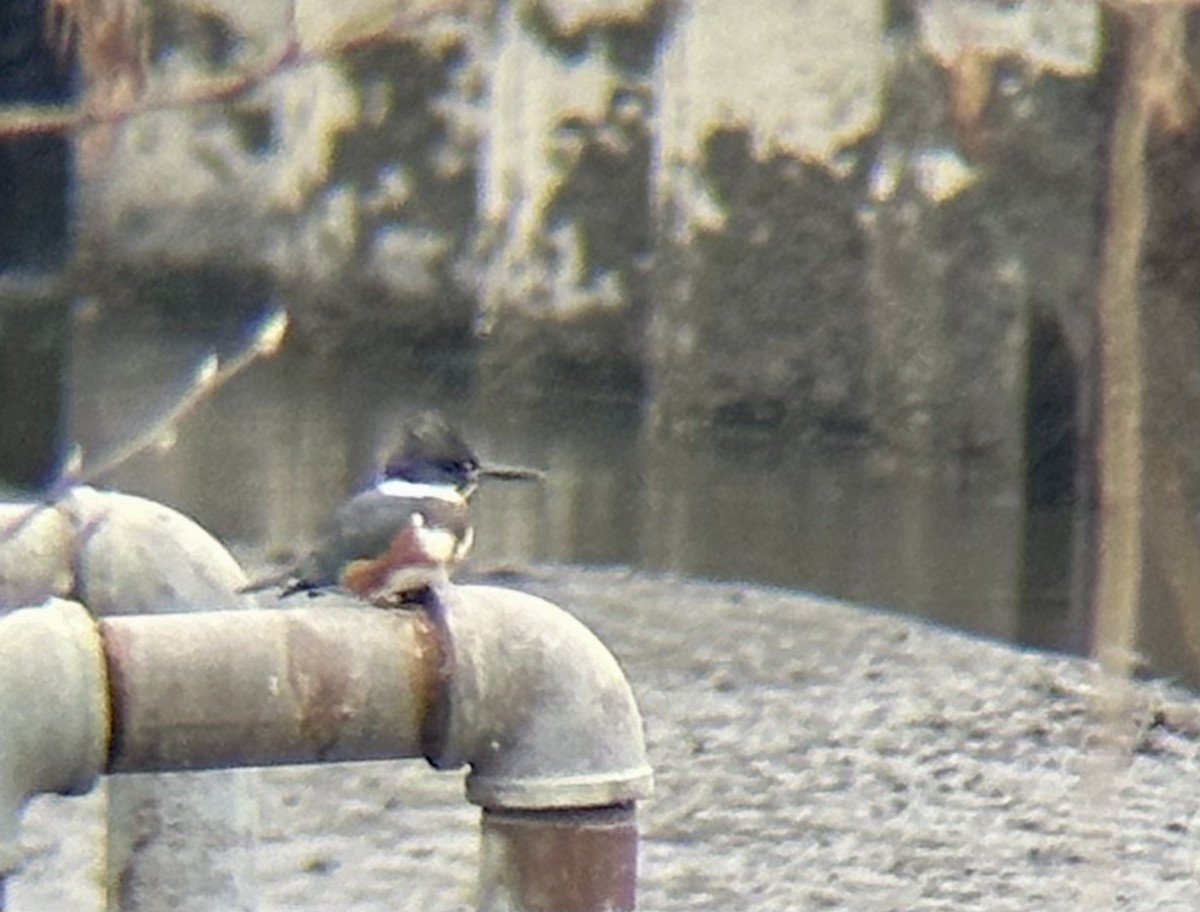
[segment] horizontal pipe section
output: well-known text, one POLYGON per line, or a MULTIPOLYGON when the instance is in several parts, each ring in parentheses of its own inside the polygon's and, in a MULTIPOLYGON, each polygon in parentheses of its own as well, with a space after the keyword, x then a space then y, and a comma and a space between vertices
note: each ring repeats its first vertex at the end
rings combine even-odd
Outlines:
POLYGON ((324 761, 417 757, 422 755, 422 732, 437 696, 441 655, 427 620, 420 612, 383 610, 352 604, 329 605, 323 598, 321 607, 108 618, 99 622, 108 665, 112 713, 112 736, 108 767, 110 772, 166 771, 324 761))

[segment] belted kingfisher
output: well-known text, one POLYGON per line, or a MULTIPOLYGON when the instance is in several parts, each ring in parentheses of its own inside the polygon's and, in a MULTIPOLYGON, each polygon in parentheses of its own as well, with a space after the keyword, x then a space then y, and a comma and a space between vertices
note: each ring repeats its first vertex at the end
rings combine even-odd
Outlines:
MULTIPOLYGON (((534 469, 483 466, 472 449, 450 424, 436 412, 425 412, 405 424, 398 443, 367 487, 341 505, 316 549, 287 577, 282 595, 337 586, 381 607, 394 607, 419 603, 428 588, 447 583, 452 570, 465 558, 474 540, 468 504, 482 477, 528 480, 543 477, 534 469)), ((257 589, 282 582, 277 579, 250 588, 257 589)))
POLYGON ((464 559, 474 539, 469 514, 469 500, 478 484, 482 468, 477 457, 461 436, 438 413, 423 413, 405 425, 400 441, 367 487, 342 504, 318 546, 300 566, 285 587, 285 594, 337 585, 372 603, 387 606, 407 604, 422 590, 448 581, 451 570, 464 559))

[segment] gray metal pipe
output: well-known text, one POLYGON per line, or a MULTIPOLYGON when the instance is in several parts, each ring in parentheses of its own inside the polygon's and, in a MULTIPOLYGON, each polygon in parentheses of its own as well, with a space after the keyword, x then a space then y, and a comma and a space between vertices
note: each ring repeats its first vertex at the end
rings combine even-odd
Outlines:
POLYGON ((0 619, 0 908, 3 904, 3 877, 21 862, 17 842, 20 813, 30 798, 42 792, 79 793, 89 790, 104 767, 109 731, 108 701, 103 653, 93 618, 76 603, 53 601, 41 608, 17 610, 0 619))
POLYGON ((28 641, 23 624, 37 629, 37 667, 0 662, 0 693, 20 678, 39 675, 44 689, 56 689, 55 723, 42 725, 49 715, 0 715, 1 745, 19 727, 20 754, 0 753, 0 779, 7 783, 10 829, 0 830, 0 845, 15 834, 15 819, 27 797, 35 792, 85 789, 99 771, 124 772, 424 756, 441 769, 468 764, 467 798, 485 808, 485 863, 480 888, 481 909, 631 909, 637 867, 633 802, 650 794, 640 715, 618 663, 585 627, 547 601, 492 587, 447 587, 427 611, 384 611, 333 597, 297 609, 110 617, 96 624, 79 607, 60 605, 20 612, 0 620, 0 645, 28 641), (590 882, 571 902, 546 906, 540 896, 567 900, 560 883, 590 882), (564 847, 552 865, 537 862, 548 842, 564 847), (45 688, 46 674, 74 682, 70 688, 45 688))
POLYGON ((383 611, 349 601, 292 610, 261 610, 104 618, 99 624, 109 671, 113 719, 108 771, 113 773, 204 769, 329 761, 421 757, 421 731, 434 701, 438 656, 427 623, 419 612, 383 611))
POLYGON ((85 603, 93 615, 157 613, 240 608, 236 592, 247 583, 244 573, 222 544, 190 518, 162 504, 129 494, 79 486, 68 489, 47 503, 0 503, 0 612, 40 603, 51 597, 71 598, 85 603))
POLYGON ((442 767, 468 763, 467 796, 472 802, 491 809, 538 809, 612 806, 648 797, 653 779, 646 759, 641 719, 627 680, 613 656, 588 629, 568 613, 541 599, 502 588, 467 586, 447 588, 442 597, 442 611, 430 614, 436 628, 442 630, 449 666, 445 724, 438 727, 439 742, 431 745, 430 762, 442 767))
POLYGON ((636 909, 637 830, 634 806, 629 804, 608 808, 541 811, 485 810, 482 816, 482 829, 478 908, 482 912, 563 912, 603 912, 636 909))
POLYGON ((484 807, 477 907, 482 912, 603 912, 636 909, 637 837, 634 802, 650 796, 653 775, 646 761, 641 720, 631 690, 615 659, 591 632, 569 614, 543 600, 499 588, 461 587, 443 592, 440 611, 430 613, 449 660, 443 724, 434 729, 440 741, 431 745, 430 761, 440 766, 468 763, 467 798, 484 807))

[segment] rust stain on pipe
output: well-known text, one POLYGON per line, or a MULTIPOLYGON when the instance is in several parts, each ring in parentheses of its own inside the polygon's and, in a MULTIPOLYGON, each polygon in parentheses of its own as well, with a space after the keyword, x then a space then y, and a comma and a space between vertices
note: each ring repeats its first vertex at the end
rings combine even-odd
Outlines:
POLYGON ((419 757, 441 695, 442 654, 420 613, 388 611, 358 605, 336 604, 315 608, 105 618, 100 625, 110 683, 111 731, 108 770, 115 772, 159 771, 304 762, 419 757))
POLYGON ((637 853, 637 825, 632 804, 604 808, 539 811, 483 811, 483 856, 481 870, 481 909, 523 912, 606 912, 636 909, 637 853))
POLYGON ((287 660, 287 678, 295 698, 296 722, 299 738, 320 760, 335 743, 346 722, 363 709, 364 689, 358 681, 346 651, 338 648, 336 643, 319 635, 304 623, 290 622, 285 625, 285 644, 287 660))
MULTIPOLYGON (((438 759, 444 752, 452 704, 451 694, 454 662, 453 640, 445 620, 444 608, 437 593, 429 589, 424 609, 417 616, 415 631, 417 635, 417 655, 413 665, 413 691, 424 695, 421 734, 422 755, 435 767, 439 766, 438 759)), ((459 765, 452 762, 451 767, 459 765)))

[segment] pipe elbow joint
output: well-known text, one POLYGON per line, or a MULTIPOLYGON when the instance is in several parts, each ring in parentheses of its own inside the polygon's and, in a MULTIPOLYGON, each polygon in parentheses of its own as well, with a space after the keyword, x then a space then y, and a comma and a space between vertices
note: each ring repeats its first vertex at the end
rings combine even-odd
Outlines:
POLYGON ((102 644, 94 620, 82 605, 53 599, 44 606, 17 610, 0 618, 0 864, 0 877, 20 861, 16 846, 20 816, 29 798, 46 791, 70 794, 88 791, 105 767, 109 738, 109 708, 107 700, 107 675, 102 644))
POLYGON ((653 778, 646 756, 641 718, 629 684, 614 657, 584 625, 561 609, 537 597, 505 589, 482 586, 454 586, 443 589, 433 619, 443 640, 444 660, 440 719, 426 745, 429 761, 442 769, 469 763, 467 798, 487 809, 543 810, 624 805, 650 796, 653 778))

